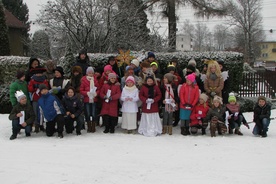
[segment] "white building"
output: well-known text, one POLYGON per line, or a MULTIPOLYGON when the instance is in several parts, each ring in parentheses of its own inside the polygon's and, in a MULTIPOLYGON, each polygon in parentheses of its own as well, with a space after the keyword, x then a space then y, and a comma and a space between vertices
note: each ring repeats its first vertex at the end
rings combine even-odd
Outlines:
POLYGON ((193 51, 193 42, 192 38, 188 35, 183 34, 179 34, 177 35, 176 36, 176 50, 179 51, 193 51))

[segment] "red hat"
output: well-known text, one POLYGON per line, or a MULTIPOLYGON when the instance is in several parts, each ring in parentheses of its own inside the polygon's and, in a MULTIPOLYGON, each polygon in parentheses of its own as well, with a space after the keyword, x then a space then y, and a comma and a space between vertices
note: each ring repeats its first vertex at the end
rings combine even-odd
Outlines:
POLYGON ((135 80, 133 76, 128 76, 126 80, 126 82, 130 81, 134 83, 135 85, 135 80))
POLYGON ((186 79, 192 82, 196 81, 195 80, 195 76, 196 78, 195 73, 191 73, 193 74, 189 74, 187 77, 186 75, 186 79))

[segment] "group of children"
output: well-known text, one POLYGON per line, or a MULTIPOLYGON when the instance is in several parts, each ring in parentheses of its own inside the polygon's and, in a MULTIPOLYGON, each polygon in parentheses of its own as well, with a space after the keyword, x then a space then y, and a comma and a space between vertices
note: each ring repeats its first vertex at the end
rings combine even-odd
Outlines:
MULTIPOLYGON (((46 71, 37 60, 32 61, 38 63, 28 73, 29 77, 29 81, 24 80, 27 73, 17 72, 17 81, 12 84, 10 92, 13 108, 9 118, 12 122, 13 131, 12 132, 11 140, 15 139, 20 129, 24 128, 26 136, 30 136, 33 124, 35 125, 35 132, 46 131, 46 136, 53 136, 56 131, 59 137, 63 138, 63 127, 69 135, 76 129, 76 134, 81 136, 81 131, 87 123, 87 132, 96 132, 96 125, 100 125, 99 117, 102 116, 102 126, 105 126, 104 133, 115 133, 115 128, 118 124, 118 117, 119 109, 121 106, 122 118, 121 128, 125 129, 126 133, 135 133, 138 127, 138 133, 147 136, 155 136, 167 133, 172 136, 173 122, 180 118, 181 135, 185 135, 196 134, 200 128, 203 136, 206 132, 207 127, 210 126, 210 133, 212 137, 216 136, 216 130, 220 136, 228 131, 231 134, 243 135, 240 130, 241 123, 249 128, 237 102, 234 94, 229 94, 228 103, 224 106, 221 96, 221 91, 207 84, 208 76, 204 84, 207 88, 206 93, 202 93, 199 86, 196 81, 197 76, 195 72, 188 73, 184 78, 185 83, 181 84, 179 76, 169 65, 170 70, 163 76, 156 75, 158 68, 158 62, 154 61, 150 63, 148 59, 141 64, 140 77, 136 76, 132 65, 126 67, 125 72, 125 76, 121 79, 113 69, 111 64, 106 65, 102 74, 90 66, 84 67, 73 66, 71 80, 64 78, 63 68, 59 66, 53 69, 54 74, 52 79, 46 78, 44 74, 46 71), (160 118, 160 109, 162 109, 162 122, 160 118), (150 66, 154 66, 154 70, 149 69, 150 66), (46 122, 46 130, 44 130, 44 122, 46 122), (118 81, 124 82, 123 87, 118 81)), ((270 114, 271 106, 266 103, 265 97, 260 97, 254 109, 254 121, 256 124, 253 131, 253 135, 260 135, 266 138, 270 119, 270 114)), ((211 64, 208 67, 211 73, 210 78, 213 82, 218 79, 220 80, 220 76, 216 74, 216 68, 213 72, 211 64)), ((133 60, 132 64, 137 65, 137 61, 133 60)), ((221 85, 221 81, 219 81, 217 85, 221 85)))

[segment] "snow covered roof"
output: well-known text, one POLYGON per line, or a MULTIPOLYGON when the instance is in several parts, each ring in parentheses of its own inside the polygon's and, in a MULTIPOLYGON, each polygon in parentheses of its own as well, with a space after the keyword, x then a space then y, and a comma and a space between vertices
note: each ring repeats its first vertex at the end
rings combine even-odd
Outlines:
POLYGON ((265 38, 263 41, 264 42, 276 42, 276 30, 269 30, 271 31, 266 31, 264 32, 265 38))
POLYGON ((4 9, 4 11, 6 19, 6 23, 8 27, 15 28, 23 28, 23 29, 27 27, 18 19, 9 11, 6 9, 4 9))

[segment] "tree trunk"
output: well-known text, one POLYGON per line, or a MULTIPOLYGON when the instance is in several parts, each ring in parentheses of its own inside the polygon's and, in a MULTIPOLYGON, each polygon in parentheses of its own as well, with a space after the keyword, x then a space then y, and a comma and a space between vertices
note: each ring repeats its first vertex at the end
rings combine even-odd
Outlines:
POLYGON ((176 21, 175 4, 176 6, 175 0, 167 0, 168 6, 168 20, 169 36, 169 45, 170 51, 175 51, 176 49, 176 30, 177 32, 176 25, 176 21))

